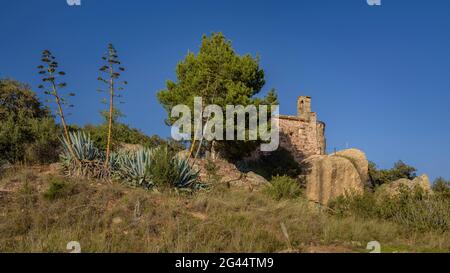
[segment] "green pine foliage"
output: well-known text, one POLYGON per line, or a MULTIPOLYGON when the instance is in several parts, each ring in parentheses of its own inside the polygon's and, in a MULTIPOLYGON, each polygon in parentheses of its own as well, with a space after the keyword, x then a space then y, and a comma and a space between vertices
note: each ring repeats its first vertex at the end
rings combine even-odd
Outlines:
MULTIPOLYGON (((195 54, 191 52, 178 64, 176 69, 177 81, 167 81, 166 88, 158 92, 157 97, 169 115, 166 121, 170 126, 176 121, 170 117, 171 109, 178 104, 183 104, 189 106, 192 112, 194 107, 194 97, 202 97, 204 105, 215 104, 225 108, 226 105, 249 105, 274 104, 278 101, 274 90, 270 91, 266 97, 262 98, 255 97, 265 85, 264 72, 259 63, 259 57, 253 57, 248 54, 241 56, 236 53, 231 44, 222 33, 213 33, 209 36, 203 36, 199 52, 195 54)), ((247 154, 255 149, 254 141, 248 141, 244 144, 240 142, 222 141, 217 147, 226 158, 229 154, 231 159, 240 158, 242 154, 247 154)))

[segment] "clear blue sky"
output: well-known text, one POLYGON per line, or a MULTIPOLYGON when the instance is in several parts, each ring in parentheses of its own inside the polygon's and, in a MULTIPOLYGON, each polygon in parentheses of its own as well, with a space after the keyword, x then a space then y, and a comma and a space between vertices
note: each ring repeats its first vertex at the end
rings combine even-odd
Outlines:
POLYGON ((382 167, 389 167, 399 159, 419 168, 419 173, 450 178, 450 35, 450 0, 382 0, 382 7, 369 7, 364 0, 306 0, 302 1, 234 0, 131 1, 121 0, 82 0, 81 7, 69 7, 64 0, 31 1, 27 0, 0 0, 0 77, 11 77, 28 83, 36 89, 39 82, 37 71, 41 51, 48 48, 53 51, 65 71, 70 89, 77 92, 77 98, 73 101, 76 107, 70 122, 81 124, 99 122, 100 96, 95 90, 100 86, 97 80, 100 57, 109 41, 114 43, 127 70, 124 76, 129 82, 125 97, 126 103, 121 108, 126 115, 125 122, 149 134, 170 135, 170 130, 163 122, 166 114, 155 98, 157 90, 164 89, 166 79, 175 79, 175 66, 189 50, 197 52, 202 34, 221 31, 232 41, 237 53, 260 54, 267 81, 264 92, 273 87, 279 91, 282 114, 295 114, 297 96, 302 94, 313 96, 313 109, 327 125, 328 150, 356 147, 365 151, 370 159, 382 167))

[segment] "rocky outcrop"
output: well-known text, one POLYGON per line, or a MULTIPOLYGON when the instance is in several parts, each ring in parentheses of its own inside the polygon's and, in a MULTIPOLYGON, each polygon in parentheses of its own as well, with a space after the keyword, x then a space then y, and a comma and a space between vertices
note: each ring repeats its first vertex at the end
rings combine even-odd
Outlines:
MULTIPOLYGON (((224 183, 232 186, 247 187, 253 189, 257 188, 270 182, 262 176, 252 171, 248 172, 242 172, 237 168, 235 164, 229 162, 224 159, 219 158, 213 159, 198 158, 194 161, 191 157, 190 162, 194 164, 195 169, 199 170, 199 176, 201 181, 207 183, 224 183)), ((186 158, 189 153, 188 151, 183 151, 177 154, 179 157, 186 158)))
POLYGON ((422 175, 417 177, 412 180, 406 179, 400 179, 393 182, 382 185, 377 189, 377 195, 384 195, 393 196, 399 193, 402 188, 411 190, 416 189, 422 189, 426 193, 432 193, 431 185, 429 179, 427 175, 422 175))
POLYGON ((351 193, 362 193, 364 189, 364 185, 368 178, 368 162, 365 155, 362 151, 355 149, 351 149, 328 155, 318 155, 312 156, 304 160, 302 164, 306 169, 303 176, 306 184, 306 197, 311 201, 326 205, 332 200, 339 196, 351 193))
POLYGON ((247 173, 245 175, 245 179, 252 185, 257 186, 261 186, 266 184, 270 182, 263 177, 262 176, 255 173, 251 171, 247 173))
POLYGON ((364 183, 368 181, 369 177, 368 173, 369 163, 367 159, 365 154, 360 150, 356 149, 348 149, 346 150, 340 151, 335 153, 336 156, 340 156, 345 158, 351 161, 357 170, 359 174, 361 179, 364 183))

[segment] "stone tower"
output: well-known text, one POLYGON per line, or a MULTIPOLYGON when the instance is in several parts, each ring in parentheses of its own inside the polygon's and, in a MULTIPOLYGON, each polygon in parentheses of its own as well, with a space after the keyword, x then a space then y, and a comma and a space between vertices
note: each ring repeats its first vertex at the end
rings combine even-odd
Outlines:
POLYGON ((311 106, 311 97, 307 96, 300 96, 297 101, 297 114, 299 118, 306 120, 310 120, 311 106))
POLYGON ((291 116, 281 115, 278 117, 280 126, 280 146, 285 149, 291 152, 296 160, 299 162, 308 157, 314 155, 322 155, 326 154, 325 123, 317 120, 317 114, 311 111, 311 97, 307 96, 299 96, 297 102, 297 116, 291 116))

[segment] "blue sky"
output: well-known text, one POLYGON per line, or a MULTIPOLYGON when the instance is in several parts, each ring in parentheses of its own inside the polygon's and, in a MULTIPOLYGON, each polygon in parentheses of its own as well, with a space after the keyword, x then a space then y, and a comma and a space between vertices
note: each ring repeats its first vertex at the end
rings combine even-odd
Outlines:
POLYGON ((366 4, 366 0, 305 0, 301 1, 237 0, 130 1, 122 0, 81 0, 82 6, 69 7, 64 0, 31 1, 25 0, 0 0, 0 77, 11 77, 28 83, 37 90, 39 79, 36 67, 43 49, 51 49, 67 74, 68 90, 76 91, 75 106, 70 122, 81 124, 100 122, 101 96, 95 91, 100 85, 96 79, 101 62, 101 55, 109 42, 114 43, 127 70, 123 77, 129 82, 121 109, 127 115, 123 121, 149 134, 170 135, 170 128, 164 124, 165 112, 156 100, 155 93, 164 88, 166 79, 175 79, 175 66, 189 50, 197 52, 202 34, 220 31, 231 40, 236 51, 242 53, 260 54, 267 81, 264 92, 273 87, 278 91, 282 114, 295 114, 297 95, 310 95, 313 99, 313 109, 327 125, 328 150, 356 147, 364 150, 369 158, 381 167, 390 167, 399 158, 418 168, 420 173, 450 178, 450 106, 450 0, 382 0, 382 7, 373 7, 366 4))

